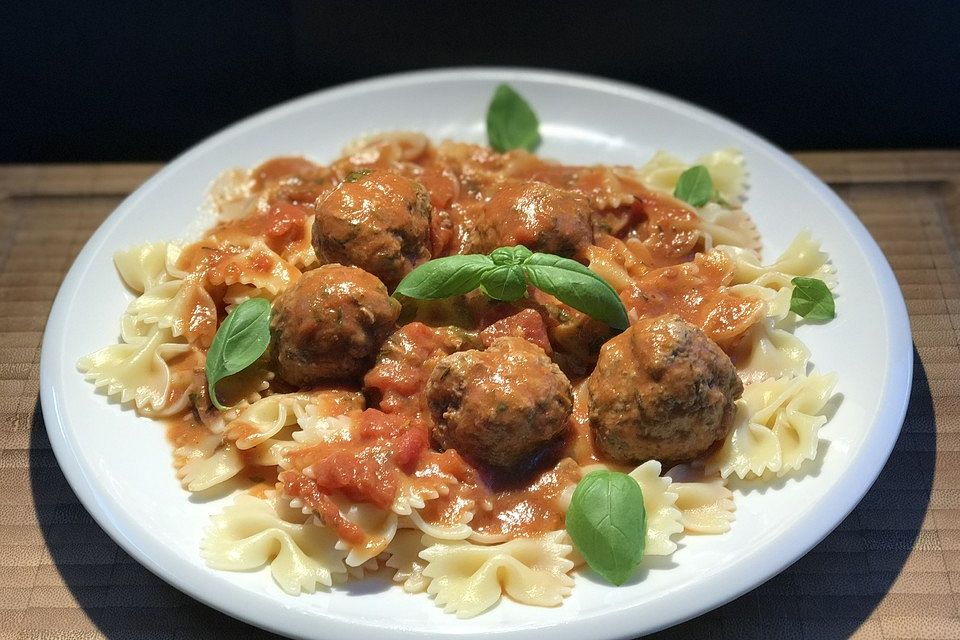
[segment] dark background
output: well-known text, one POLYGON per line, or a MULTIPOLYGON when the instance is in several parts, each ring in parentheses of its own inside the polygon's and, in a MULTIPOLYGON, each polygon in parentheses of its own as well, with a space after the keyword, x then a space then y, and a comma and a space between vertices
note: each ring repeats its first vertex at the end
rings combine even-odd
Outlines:
POLYGON ((351 2, 289 1, 88 2, 4 2, 0 17, 0 162, 166 160, 230 122, 286 99, 346 81, 403 70, 452 65, 522 65, 559 68, 629 81, 682 97, 734 119, 788 149, 960 147, 960 1, 940 0, 925 2, 577 2, 351 2))

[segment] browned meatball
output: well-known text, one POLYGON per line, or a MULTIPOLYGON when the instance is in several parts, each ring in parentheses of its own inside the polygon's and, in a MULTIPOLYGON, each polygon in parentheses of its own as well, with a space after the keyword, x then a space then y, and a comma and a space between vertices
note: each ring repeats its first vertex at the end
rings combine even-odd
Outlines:
POLYGON ((275 301, 272 322, 272 343, 280 377, 290 383, 300 387, 312 386, 323 380, 358 378, 369 368, 382 343, 392 331, 400 310, 399 302, 390 297, 384 284, 370 273, 356 267, 332 264, 304 273, 296 283, 275 301))
POLYGON ((572 406, 572 392, 569 380, 541 349, 521 338, 503 337, 495 340, 488 349, 463 351, 445 357, 435 366, 427 385, 427 398, 435 423, 432 433, 435 443, 443 449, 453 449, 475 463, 499 467, 508 467, 526 459, 565 431, 572 406))
POLYGON ((640 321, 602 347, 597 365, 588 382, 590 424, 598 447, 609 459, 626 463, 637 463, 653 459, 663 462, 665 466, 690 461, 701 456, 729 432, 734 412, 734 401, 742 394, 742 384, 730 359, 699 329, 675 316, 667 315, 640 321))
POLYGON ((391 290, 417 265, 430 259, 430 229, 431 207, 429 194, 420 183, 390 172, 379 170, 365 170, 353 173, 334 190, 318 201, 313 231, 313 245, 318 258, 323 263, 341 263, 360 267, 380 278, 391 290))
POLYGON ((524 245, 534 251, 554 254, 566 257, 581 257, 584 250, 594 240, 590 222, 591 208, 587 199, 580 194, 555 188, 542 182, 518 182, 504 184, 484 206, 477 217, 473 237, 470 242, 470 251, 476 253, 487 253, 500 246, 524 245))

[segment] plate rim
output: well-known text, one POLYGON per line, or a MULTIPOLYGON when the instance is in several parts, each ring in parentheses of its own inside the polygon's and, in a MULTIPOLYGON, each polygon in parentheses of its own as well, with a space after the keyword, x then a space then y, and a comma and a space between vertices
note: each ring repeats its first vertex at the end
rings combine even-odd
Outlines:
MULTIPOLYGON (((824 497, 818 516, 825 524, 816 529, 794 526, 756 553, 752 570, 712 575, 688 587, 688 596, 698 604, 680 612, 665 609, 644 619, 633 615, 639 604, 608 613, 593 615, 564 624, 561 636, 573 638, 597 630, 593 621, 603 619, 605 638, 631 637, 678 624, 718 607, 763 584, 801 558, 832 531, 856 507, 877 478, 894 448, 905 417, 912 385, 914 352, 906 305, 892 268, 869 232, 839 196, 803 165, 763 138, 720 115, 664 93, 623 82, 569 72, 534 68, 477 66, 440 68, 384 75, 312 92, 263 110, 227 126, 184 151, 125 198, 96 229, 72 263, 59 288, 45 327, 40 360, 40 397, 45 426, 54 454, 71 488, 92 517, 123 550, 164 581, 193 598, 232 617, 277 633, 307 637, 307 629, 281 625, 276 617, 254 617, 270 599, 259 597, 225 580, 217 581, 224 589, 212 592, 202 587, 207 577, 197 566, 184 564, 175 572, 159 561, 170 550, 136 538, 136 532, 122 522, 125 513, 112 511, 69 442, 70 430, 61 414, 55 381, 66 364, 55 345, 64 328, 69 298, 80 282, 81 273, 119 222, 159 184, 194 157, 212 151, 219 143, 263 122, 318 102, 332 101, 351 93, 459 79, 500 81, 525 80, 615 94, 652 103, 698 121, 718 125, 755 144, 818 195, 858 241, 880 291, 897 293, 882 300, 891 362, 884 377, 878 412, 862 449, 824 497), (774 552, 789 547, 788 554, 774 552)), ((336 637, 363 629, 375 630, 385 639, 442 637, 444 633, 370 625, 361 620, 345 620, 316 611, 316 618, 325 620, 324 637, 336 637)), ((534 638, 553 625, 540 625, 495 633, 516 638, 534 638)), ((472 632, 457 633, 467 638, 472 632)), ((310 637, 319 637, 312 628, 310 637)))

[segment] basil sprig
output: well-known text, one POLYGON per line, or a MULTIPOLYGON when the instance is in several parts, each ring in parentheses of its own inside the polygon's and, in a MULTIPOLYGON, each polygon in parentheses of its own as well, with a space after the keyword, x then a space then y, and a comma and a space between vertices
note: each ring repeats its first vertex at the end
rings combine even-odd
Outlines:
POLYGON ((488 259, 494 266, 488 267, 481 278, 480 287, 482 292, 492 299, 509 302, 514 301, 526 295, 527 289, 526 276, 523 265, 533 254, 529 249, 521 245, 512 247, 501 247, 491 252, 488 259))
POLYGON ((589 474, 580 481, 575 490, 566 517, 566 528, 576 546, 592 569, 614 585, 620 585, 628 579, 643 558, 647 526, 642 492, 638 483, 626 474, 610 471, 597 471, 589 474))
POLYGON ((630 326, 625 307, 614 289, 590 269, 572 259, 544 253, 534 253, 524 246, 498 248, 488 255, 459 255, 439 258, 420 265, 404 278, 396 288, 395 294, 417 299, 436 299, 465 294, 479 287, 482 292, 492 299, 511 302, 526 296, 528 284, 535 287, 595 319, 622 330, 630 326))
POLYGON ((500 153, 520 148, 533 151, 540 142, 538 117, 524 98, 507 84, 501 84, 497 88, 487 110, 486 121, 488 139, 491 147, 500 153))
POLYGON ((835 303, 832 293, 823 281, 818 279, 798 276, 790 280, 794 285, 789 309, 806 320, 815 321, 827 321, 835 318, 835 303))
POLYGON ((680 176, 675 186, 674 197, 684 201, 696 207, 700 207, 706 204, 714 194, 714 188, 712 179, 706 167, 699 165, 695 165, 684 171, 680 176))
POLYGON ((269 301, 259 298, 253 298, 242 303, 233 310, 219 327, 207 354, 205 367, 210 399, 219 410, 227 409, 216 398, 215 384, 224 378, 242 371, 253 363, 265 352, 270 340, 270 317, 271 307, 269 301))

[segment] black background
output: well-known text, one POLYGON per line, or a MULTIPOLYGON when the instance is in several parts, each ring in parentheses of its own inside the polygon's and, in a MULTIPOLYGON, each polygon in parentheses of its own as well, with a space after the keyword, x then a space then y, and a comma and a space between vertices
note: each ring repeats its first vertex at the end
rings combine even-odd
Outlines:
POLYGON ((521 65, 565 69, 629 81, 682 97, 734 119, 788 149, 960 147, 960 2, 945 0, 926 2, 628 2, 324 2, 303 0, 243 2, 90 2, 5 2, 0 10, 0 162, 58 161, 165 160, 236 119, 289 98, 346 81, 403 70, 452 65, 521 65))

